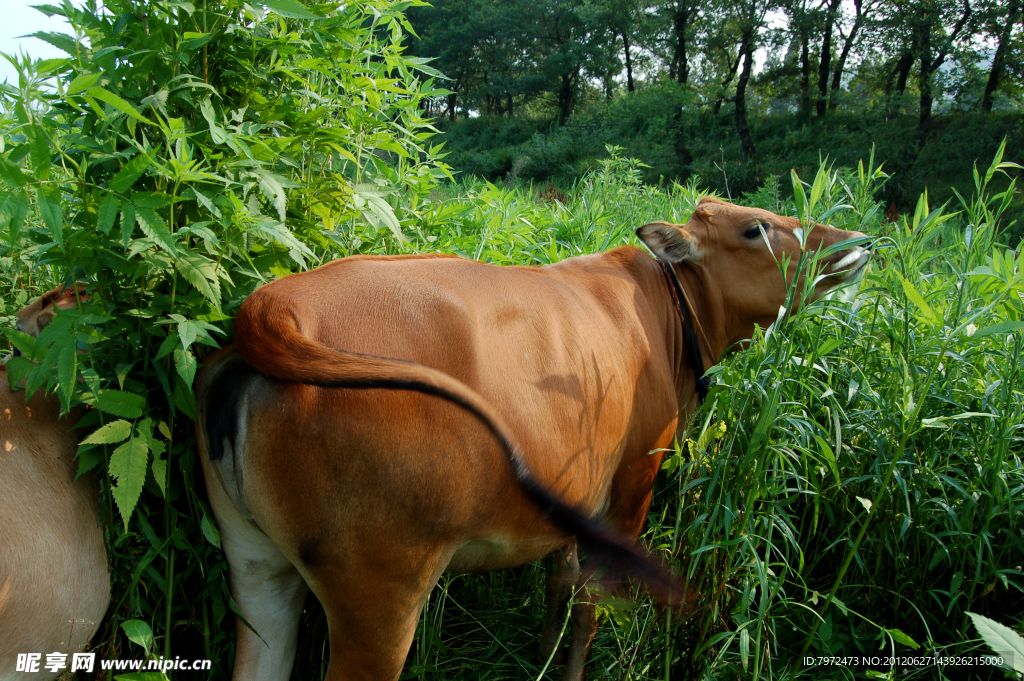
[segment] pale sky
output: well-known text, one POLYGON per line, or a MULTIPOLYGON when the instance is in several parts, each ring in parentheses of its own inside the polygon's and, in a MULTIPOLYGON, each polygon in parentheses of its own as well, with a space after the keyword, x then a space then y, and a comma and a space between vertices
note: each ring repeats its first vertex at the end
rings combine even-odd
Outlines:
MULTIPOLYGON (((57 16, 49 18, 30 6, 34 4, 60 4, 60 0, 0 0, 0 52, 8 54, 19 54, 26 51, 32 58, 53 58, 67 56, 63 52, 47 43, 31 37, 20 39, 16 37, 41 31, 71 33, 70 29, 65 22, 64 18, 57 16)), ((7 59, 0 57, 0 82, 7 81, 16 85, 17 76, 14 68, 7 59)))

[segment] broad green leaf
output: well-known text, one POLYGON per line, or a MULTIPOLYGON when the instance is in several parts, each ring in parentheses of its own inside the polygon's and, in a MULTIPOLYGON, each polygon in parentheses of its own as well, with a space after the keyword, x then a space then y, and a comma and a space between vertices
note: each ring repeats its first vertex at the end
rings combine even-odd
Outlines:
POLYGON ((16 163, 12 162, 8 156, 0 155, 0 181, 9 186, 15 188, 21 188, 27 183, 27 179, 16 163))
POLYGON ((123 419, 119 419, 103 426, 95 431, 84 440, 83 439, 82 444, 113 444, 122 442, 130 436, 132 429, 131 423, 123 419))
POLYGON ((26 381, 31 371, 35 368, 35 364, 27 357, 12 357, 7 362, 6 367, 7 378, 9 385, 12 389, 16 389, 22 382, 26 381))
POLYGON ((1007 321, 985 327, 977 331, 969 337, 973 339, 983 338, 990 335, 1009 333, 1015 333, 1024 330, 1024 322, 1019 322, 1007 321))
POLYGON ((216 217, 221 217, 221 212, 217 206, 214 203, 212 198, 202 191, 195 187, 191 187, 183 194, 187 196, 191 195, 205 208, 209 211, 216 217))
POLYGON ((86 90, 95 85, 103 73, 93 73, 91 74, 82 74, 76 77, 68 86, 66 93, 69 95, 77 94, 86 90))
POLYGON ((153 164, 153 159, 147 154, 140 154, 127 162, 110 181, 109 186, 112 191, 123 194, 128 191, 131 187, 153 164))
POLYGON ((176 348, 174 352, 175 364, 179 374, 190 386, 193 382, 197 367, 197 361, 191 351, 181 348, 176 348))
POLYGON ((148 449, 142 437, 133 437, 127 442, 115 449, 111 456, 109 466, 109 472, 116 482, 111 491, 123 520, 126 531, 130 519, 141 493, 148 464, 148 449))
POLYGON ((178 329, 179 337, 184 348, 189 348, 199 335, 201 328, 194 321, 178 316, 178 329))
POLYGON ((28 212, 29 203, 27 193, 23 190, 15 190, 10 193, 0 206, 0 230, 6 229, 7 241, 13 245, 19 243, 21 227, 28 212))
POLYGON ((71 36, 66 34, 53 32, 38 32, 31 34, 33 37, 46 42, 63 51, 72 57, 85 56, 90 52, 71 36))
POLYGON ((151 208, 136 206, 136 219, 139 226, 145 235, 157 242, 164 250, 173 255, 179 253, 173 237, 166 223, 160 215, 151 208))
POLYGON ((90 96, 107 104, 124 113, 132 118, 144 123, 151 123, 151 121, 143 116, 127 101, 115 94, 101 87, 91 87, 85 92, 90 96))
POLYGON ((99 208, 97 215, 97 230, 104 235, 108 235, 115 221, 119 208, 119 202, 116 196, 112 192, 107 192, 105 197, 99 208))
POLYGON ((175 381, 174 394, 174 398, 175 406, 192 419, 196 419, 198 414, 195 398, 194 394, 190 385, 179 379, 175 381))
POLYGON ((166 450, 164 444, 154 437, 153 430, 153 422, 151 418, 145 418, 137 424, 136 429, 145 439, 146 444, 155 457, 163 454, 166 450))
POLYGON ((57 365, 57 374, 59 385, 59 393, 64 411, 70 409, 70 401, 75 388, 77 373, 77 361, 78 357, 77 346, 73 336, 71 342, 65 343, 60 352, 57 365))
POLYGON ((0 328, 0 332, 2 332, 12 344, 16 348, 27 357, 33 357, 37 340, 35 337, 20 331, 12 327, 5 326, 0 328))
POLYGON ((211 100, 208 98, 201 101, 200 106, 201 113, 207 121, 214 143, 218 144, 222 144, 226 142, 228 137, 226 132, 219 124, 211 100))
POLYGON ((288 18, 303 19, 322 19, 323 17, 313 13, 307 8, 295 0, 263 0, 263 3, 267 8, 280 15, 288 18))
POLYGON ((219 531, 215 524, 209 520, 207 515, 204 511, 201 523, 201 529, 205 538, 213 545, 218 548, 221 548, 221 539, 219 531))
MULTIPOLYGON (((221 291, 216 266, 214 262, 195 252, 181 252, 176 261, 178 269, 188 282, 194 286, 211 304, 216 309, 220 310, 220 303, 221 291)), ((183 342, 187 348, 188 344, 183 342)))
POLYGON ((929 418, 925 418, 921 420, 922 426, 926 428, 930 427, 937 428, 947 428, 944 422, 952 420, 962 420, 970 418, 979 417, 997 418, 996 414, 980 412, 965 412, 958 415, 929 418))
POLYGON ((814 436, 819 447, 819 452, 828 464, 830 469, 834 476, 837 484, 841 484, 841 481, 835 455, 829 443, 819 436, 814 436))
POLYGON ((258 184, 261 190, 264 194, 274 205, 278 213, 279 219, 284 223, 286 215, 287 200, 283 185, 285 181, 283 178, 263 169, 256 169, 253 174, 257 177, 258 184))
POLYGON ((166 497, 167 465, 167 461, 161 458, 154 453, 154 457, 152 463, 152 471, 154 479, 160 490, 162 496, 166 497))
POLYGON ((101 411, 125 418, 140 418, 146 405, 145 399, 141 396, 133 393, 114 389, 101 390, 98 396, 92 401, 94 406, 101 411))
POLYGON ((900 630, 898 629, 886 629, 887 633, 898 643, 908 646, 915 650, 919 649, 921 646, 908 635, 900 630))
POLYGON ((43 181, 48 179, 51 162, 51 153, 49 143, 43 130, 37 125, 32 125, 30 129, 31 133, 29 139, 31 161, 34 174, 37 180, 43 181))
POLYGON ((134 673, 122 674, 114 676, 114 681, 169 681, 169 677, 165 674, 161 672, 132 672, 134 673))
POLYGON ((162 192, 142 191, 132 193, 131 200, 138 208, 143 207, 153 209, 165 208, 183 200, 182 198, 173 196, 162 192))
POLYGON ((1011 657, 1013 671, 1024 672, 1024 638, 1008 627, 1000 623, 976 613, 967 612, 979 634, 994 653, 1005 658, 1008 667, 1011 657))
POLYGON ((123 246, 127 249, 133 233, 136 220, 136 210, 133 204, 129 203, 123 205, 120 223, 122 242, 123 246))
POLYGON ((147 622, 140 620, 128 620, 120 624, 122 629, 130 640, 143 648, 147 653, 153 641, 153 634, 152 630, 147 622))
POLYGON ((810 218, 807 214, 808 210, 808 201, 803 182, 800 179, 795 170, 791 170, 791 183, 793 188, 794 198, 797 210, 797 215, 801 222, 805 222, 810 218))
POLYGON ((749 662, 750 652, 750 646, 749 629, 745 627, 740 631, 740 651, 739 649, 742 664, 745 671, 747 670, 749 662))
POLYGON ((81 446, 78 451, 77 457, 78 461, 78 467, 75 478, 76 481, 83 475, 97 467, 103 460, 103 455, 101 450, 94 446, 81 446))
POLYGON ((171 334, 163 340, 153 360, 159 360, 172 353, 177 345, 178 340, 178 336, 171 334))
POLYGON ((59 247, 63 247, 63 217, 59 190, 51 186, 43 185, 37 185, 37 203, 40 216, 59 247))
POLYGON ((918 308, 925 319, 933 323, 940 321, 934 311, 917 289, 914 284, 897 273, 902 283, 905 292, 909 300, 918 308))

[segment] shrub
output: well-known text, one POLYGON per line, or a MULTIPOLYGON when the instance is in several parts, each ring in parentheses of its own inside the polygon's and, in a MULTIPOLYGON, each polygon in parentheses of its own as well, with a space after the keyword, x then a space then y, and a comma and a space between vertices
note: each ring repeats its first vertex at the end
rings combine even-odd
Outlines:
MULTIPOLYGON (((101 9, 94 3, 41 8, 66 17, 73 35, 39 35, 68 53, 68 58, 19 63, 19 85, 3 91, 5 113, 0 141, 0 227, 5 228, 4 266, 11 288, 85 281, 92 297, 51 323, 36 340, 6 328, 7 337, 26 354, 7 364, 12 384, 25 380, 28 393, 44 388, 57 392, 65 409, 77 403, 92 406, 79 426, 96 429, 79 449, 79 474, 94 470, 102 486, 102 512, 113 570, 114 604, 101 639, 107 653, 118 650, 117 622, 128 617, 151 623, 163 653, 169 656, 173 640, 213 659, 221 676, 229 659, 231 621, 218 535, 201 492, 191 422, 197 412, 191 385, 204 351, 229 337, 231 313, 253 288, 273 278, 359 248, 395 248, 402 238, 401 222, 446 169, 430 160, 429 127, 418 111, 431 82, 419 71, 430 69, 402 56, 405 3, 382 0, 304 6, 290 0, 268 0, 262 5, 230 0, 202 4, 111 0, 101 9)), ((26 299, 22 291, 3 306, 7 315, 26 299)))

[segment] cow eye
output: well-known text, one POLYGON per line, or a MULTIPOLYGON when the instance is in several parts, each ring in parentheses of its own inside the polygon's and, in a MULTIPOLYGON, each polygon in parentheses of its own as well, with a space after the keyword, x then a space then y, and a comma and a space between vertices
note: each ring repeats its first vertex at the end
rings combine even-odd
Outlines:
POLYGON ((760 225, 756 225, 748 228, 743 232, 743 238, 750 240, 760 239, 761 235, 761 229, 763 228, 766 233, 771 227, 766 223, 761 223, 760 225))

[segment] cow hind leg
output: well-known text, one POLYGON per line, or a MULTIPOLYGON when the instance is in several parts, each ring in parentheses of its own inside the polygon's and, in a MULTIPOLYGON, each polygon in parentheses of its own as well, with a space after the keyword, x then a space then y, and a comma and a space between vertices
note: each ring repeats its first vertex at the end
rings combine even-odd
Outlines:
POLYGON ((229 585, 232 596, 239 608, 241 615, 236 624, 237 643, 233 681, 288 681, 294 661, 300 618, 308 588, 299 572, 270 539, 239 511, 218 481, 208 486, 209 497, 222 537, 222 546, 229 565, 229 585))
POLYGON ((240 618, 237 623, 237 647, 233 677, 234 681, 286 681, 290 676, 296 652, 299 622, 308 588, 298 571, 264 535, 264 542, 253 542, 231 548, 225 547, 229 565, 229 582, 232 594, 244 619, 240 618))
POLYGON ((368 542, 344 558, 337 557, 318 559, 317 564, 305 565, 303 570, 310 575, 310 585, 325 608, 329 626, 330 660, 324 681, 396 681, 401 674, 426 600, 452 555, 445 547, 419 547, 411 550, 411 544, 403 544, 401 538, 392 535, 393 546, 378 545, 375 551, 368 542))

